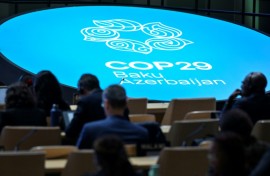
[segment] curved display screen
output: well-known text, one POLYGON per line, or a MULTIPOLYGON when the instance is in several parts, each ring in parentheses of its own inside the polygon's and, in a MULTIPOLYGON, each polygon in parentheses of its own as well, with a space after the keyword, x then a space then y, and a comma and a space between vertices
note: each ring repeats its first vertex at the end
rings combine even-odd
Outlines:
POLYGON ((270 41, 269 37, 253 30, 237 25, 223 21, 191 14, 158 9, 116 6, 83 6, 79 7, 70 7, 45 10, 20 15, 2 23, 0 27, 0 50, 3 56, 16 65, 34 74, 44 69, 51 70, 57 77, 62 84, 76 87, 79 77, 84 73, 93 73, 99 78, 102 89, 111 84, 120 84, 126 88, 129 97, 147 97, 148 99, 166 101, 177 98, 214 97, 218 100, 225 99, 237 88, 239 88, 243 79, 249 72, 256 71, 263 72, 269 79, 270 71, 269 67, 270 63, 269 55, 270 41))

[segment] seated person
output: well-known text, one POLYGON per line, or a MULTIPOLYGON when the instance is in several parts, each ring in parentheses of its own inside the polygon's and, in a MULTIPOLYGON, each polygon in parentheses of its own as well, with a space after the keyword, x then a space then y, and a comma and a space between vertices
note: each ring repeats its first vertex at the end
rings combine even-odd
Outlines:
POLYGON ((253 127, 253 124, 248 114, 244 111, 240 109, 233 109, 228 111, 223 115, 223 117, 220 121, 220 126, 221 132, 232 132, 237 134, 242 138, 244 142, 247 146, 257 141, 256 140, 256 139, 250 135, 253 127))
POLYGON ((5 111, 1 112, 0 115, 0 129, 1 131, 4 126, 10 125, 8 126, 45 126, 47 125, 46 120, 46 113, 42 110, 37 108, 37 106, 33 96, 32 93, 27 86, 27 85, 21 83, 17 83, 10 86, 9 86, 6 93, 6 97, 5 101, 6 107, 5 111))
POLYGON ((81 149, 86 148, 92 148, 95 140, 103 135, 112 134, 119 136, 125 143, 129 143, 146 142, 148 141, 148 134, 147 130, 143 127, 136 124, 134 124, 127 120, 124 114, 125 109, 127 105, 127 98, 125 89, 119 85, 110 85, 103 93, 103 100, 104 108, 106 115, 106 119, 93 122, 85 124, 83 128, 79 138, 77 142, 77 147, 81 149))
POLYGON ((239 109, 233 109, 229 111, 228 111, 224 114, 223 118, 220 122, 220 126, 221 130, 222 133, 227 132, 232 132, 236 134, 240 137, 243 142, 245 148, 246 154, 246 164, 247 170, 246 170, 248 173, 252 171, 260 160, 261 158, 268 149, 269 145, 263 142, 257 140, 255 137, 251 136, 251 132, 253 127, 253 125, 249 116, 247 113, 239 109))
POLYGON ((248 175, 246 171, 245 164, 245 148, 243 143, 241 139, 237 134, 228 132, 225 132, 220 134, 216 136, 210 149, 208 158, 209 160, 209 169, 208 176, 246 176, 248 175))
POLYGON ((254 168, 249 176, 269 176, 270 174, 270 148, 263 156, 260 161, 255 168, 254 168))
POLYGON ((105 117, 105 113, 103 107, 101 106, 102 102, 102 90, 100 87, 98 78, 94 75, 90 74, 83 74, 80 78, 78 82, 78 90, 80 98, 79 99, 77 103, 77 108, 74 114, 74 117, 69 125, 66 130, 66 143, 73 144, 75 145, 84 124, 94 121, 104 119, 105 117))
POLYGON ((70 110, 69 104, 64 100, 62 92, 61 85, 55 75, 50 71, 46 70, 42 70, 35 75, 35 78, 33 84, 33 88, 37 101, 37 106, 45 111, 46 115, 46 116, 50 116, 50 112, 52 108, 53 104, 57 104, 60 110, 65 111, 70 110))
POLYGON ((270 96, 266 96, 265 89, 267 85, 267 80, 264 74, 263 74, 259 72, 250 72, 252 73, 248 74, 242 82, 241 91, 240 89, 236 89, 230 96, 225 104, 224 108, 223 109, 223 113, 224 113, 229 110, 232 109, 238 108, 246 112, 250 117, 254 125, 258 120, 266 119, 270 119, 270 96), (238 99, 234 99, 238 96, 242 96, 238 99))
POLYGON ((84 176, 138 176, 138 175, 134 170, 128 159, 124 146, 121 140, 116 136, 112 135, 108 135, 97 139, 94 144, 94 148, 96 156, 97 163, 100 167, 100 169, 97 173, 93 174, 87 174, 84 176))

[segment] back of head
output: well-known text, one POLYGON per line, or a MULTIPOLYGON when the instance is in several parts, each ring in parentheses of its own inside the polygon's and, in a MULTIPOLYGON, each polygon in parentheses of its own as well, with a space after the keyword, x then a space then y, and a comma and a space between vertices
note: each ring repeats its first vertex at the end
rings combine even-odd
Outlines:
POLYGON ((6 96, 5 101, 6 105, 6 109, 17 108, 30 108, 35 107, 35 100, 33 95, 29 88, 24 84, 19 82, 9 86, 6 92, 6 96))
POLYGON ((127 105, 127 98, 125 89, 121 86, 117 84, 114 84, 105 89, 105 91, 103 93, 103 100, 107 100, 111 106, 112 108, 117 109, 125 109, 127 105))
POLYGON ((95 89, 100 88, 99 81, 97 77, 95 75, 91 74, 83 74, 80 78, 78 82, 78 90, 81 95, 85 94, 90 91, 95 89))
POLYGON ((46 112, 47 115, 49 115, 51 109, 53 104, 57 104, 60 106, 64 101, 62 95, 61 85, 60 84, 55 76, 52 72, 44 70, 38 73, 35 78, 34 85, 33 84, 34 91, 37 101, 38 107, 42 109, 46 112))
POLYGON ((250 72, 245 78, 243 82, 242 89, 244 97, 246 94, 247 96, 254 93, 265 93, 265 89, 267 85, 267 79, 265 75, 263 73, 259 72, 250 72))
POLYGON ((232 109, 224 114, 222 118, 220 123, 221 131, 224 132, 233 132, 239 135, 245 140, 249 140, 253 126, 253 124, 248 114, 245 112, 239 109, 232 109))
POLYGON ((102 170, 105 174, 105 175, 112 176, 130 176, 134 175, 134 172, 129 162, 128 157, 125 151, 124 145, 120 138, 114 135, 106 135, 108 136, 103 136, 97 139, 94 144, 94 148, 96 155, 97 160, 99 165, 101 166, 102 170))
POLYGON ((30 87, 33 85, 33 76, 29 74, 24 74, 19 77, 19 82, 26 84, 29 88, 30 87))
POLYGON ((209 158, 211 175, 237 176, 244 175, 245 175, 246 172, 245 167, 245 148, 241 139, 237 134, 228 132, 225 132, 220 134, 216 136, 210 149, 209 158))
POLYGON ((53 99, 58 99, 62 98, 62 94, 60 84, 55 76, 52 72, 45 70, 44 71, 40 71, 35 77, 34 86, 34 90, 38 98, 53 99))

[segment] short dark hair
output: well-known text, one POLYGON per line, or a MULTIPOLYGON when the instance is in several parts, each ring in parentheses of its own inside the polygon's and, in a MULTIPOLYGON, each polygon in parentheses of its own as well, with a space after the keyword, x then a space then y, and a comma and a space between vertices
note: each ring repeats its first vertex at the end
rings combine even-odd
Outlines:
POLYGON ((97 160, 99 165, 100 165, 102 170, 105 174, 105 175, 118 176, 134 176, 136 175, 129 161, 124 147, 124 143, 122 141, 118 136, 114 135, 106 135, 99 137, 94 143, 94 148, 96 155, 97 160))
POLYGON ((265 92, 265 89, 267 85, 267 79, 265 75, 263 73, 259 72, 252 72, 247 75, 248 83, 247 83, 250 88, 252 92, 265 92))
POLYGON ((81 75, 81 76, 78 82, 78 86, 79 92, 84 89, 89 90, 89 91, 97 88, 100 88, 99 81, 97 77, 95 75, 87 73, 88 74, 85 74, 81 75))
POLYGON ((246 139, 250 137, 253 126, 253 124, 250 117, 249 116, 246 112, 240 109, 232 109, 224 114, 220 122, 221 131, 224 132, 232 132, 236 133, 242 137, 244 139, 246 139))
POLYGON ((219 173, 216 175, 227 175, 234 176, 245 175, 246 171, 245 164, 246 155, 245 157, 245 147, 243 142, 240 136, 235 133, 229 132, 224 132, 215 136, 212 147, 210 150, 210 154, 212 151, 213 153, 217 158, 216 159, 218 160, 219 166, 212 168, 214 170, 219 173))
POLYGON ((113 157, 111 158, 112 160, 117 159, 114 157, 120 157, 120 155, 124 155, 124 157, 127 157, 124 146, 124 144, 120 138, 118 136, 114 135, 107 135, 100 137, 95 140, 94 144, 94 148, 96 153, 103 158, 113 157))
POLYGON ((125 89, 121 86, 117 84, 114 84, 105 89, 105 91, 103 93, 103 99, 107 99, 112 107, 118 109, 124 109, 126 107, 127 103, 127 98, 125 89))
POLYGON ((5 104, 6 102, 6 109, 17 108, 31 108, 36 106, 36 102, 34 96, 31 91, 27 86, 27 85, 23 83, 18 82, 9 86, 6 93, 5 104))

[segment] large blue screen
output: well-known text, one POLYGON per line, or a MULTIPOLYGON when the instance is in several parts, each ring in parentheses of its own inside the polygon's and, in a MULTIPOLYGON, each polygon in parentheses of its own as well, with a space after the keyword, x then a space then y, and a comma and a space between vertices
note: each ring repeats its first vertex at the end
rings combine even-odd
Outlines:
POLYGON ((8 20, 0 25, 0 52, 9 60, 16 65, 34 74, 44 69, 51 70, 58 78, 62 84, 76 87, 78 78, 84 73, 93 73, 99 78, 102 88, 115 83, 121 83, 126 89, 129 97, 144 97, 155 100, 170 100, 174 98, 213 97, 217 99, 226 99, 235 89, 240 87, 241 82, 248 73, 254 71, 262 71, 269 79, 270 71, 270 61, 269 57, 270 41, 269 37, 253 30, 227 22, 206 17, 191 14, 165 10, 146 8, 115 6, 79 6, 53 9, 38 11, 21 15, 8 20))

